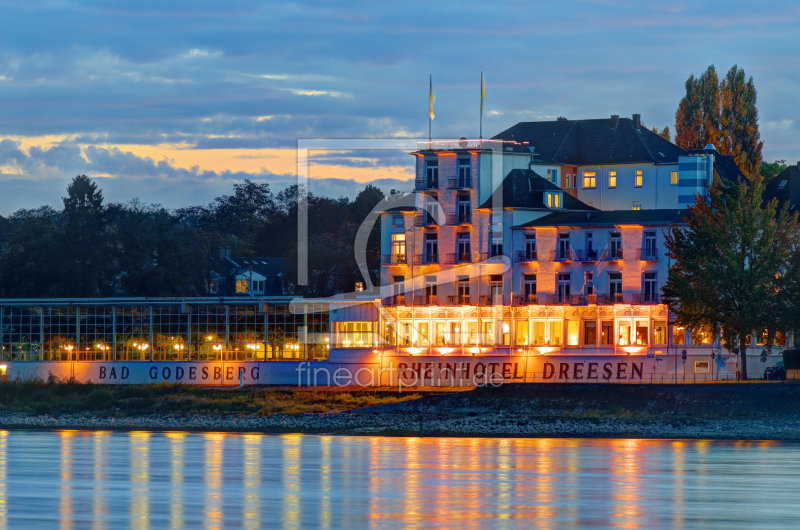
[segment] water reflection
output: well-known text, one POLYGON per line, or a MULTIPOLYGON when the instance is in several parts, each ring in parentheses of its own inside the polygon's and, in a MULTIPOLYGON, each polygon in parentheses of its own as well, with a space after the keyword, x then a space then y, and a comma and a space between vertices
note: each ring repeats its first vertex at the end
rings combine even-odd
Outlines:
POLYGON ((790 443, 620 440, 389 438, 243 434, 145 433, 0 431, 0 528, 347 528, 601 528, 800 528, 800 517, 794 508, 800 500, 800 445, 790 443))

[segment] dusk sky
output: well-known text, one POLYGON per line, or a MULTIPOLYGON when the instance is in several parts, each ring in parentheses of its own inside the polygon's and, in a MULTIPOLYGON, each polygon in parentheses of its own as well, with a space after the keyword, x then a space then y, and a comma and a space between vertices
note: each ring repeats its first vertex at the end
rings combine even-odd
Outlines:
MULTIPOLYGON (((432 73, 436 98, 433 137, 478 136, 480 71, 488 81, 483 136, 491 136, 520 121, 593 118, 640 113, 646 125, 674 128, 674 115, 689 73, 700 74, 712 62, 722 74, 736 63, 755 79, 765 160, 785 159, 794 164, 800 157, 800 52, 798 2, 677 2, 603 1, 494 4, 487 2, 262 2, 32 0, 0 3, 0 214, 44 204, 59 206, 68 180, 81 173, 97 177, 108 201, 126 201, 134 197, 171 207, 205 203, 232 190, 232 183, 246 178, 269 182, 275 192, 295 181, 297 138, 427 138, 428 75, 432 73)), ((383 187, 411 190, 412 158, 402 152, 324 153, 311 165, 312 193, 354 196, 368 180, 383 187)))

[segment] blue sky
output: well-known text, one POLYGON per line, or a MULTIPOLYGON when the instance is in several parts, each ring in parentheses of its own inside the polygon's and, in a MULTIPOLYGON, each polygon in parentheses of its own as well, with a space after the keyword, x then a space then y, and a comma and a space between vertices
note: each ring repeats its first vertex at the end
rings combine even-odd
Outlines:
MULTIPOLYGON (((636 2, 632 1, 528 2, 496 6, 486 2, 311 2, 295 3, 172 1, 31 1, 0 4, 0 214, 44 203, 58 205, 66 183, 79 172, 97 176, 108 200, 140 199, 173 207, 206 202, 231 190, 232 182, 248 178, 269 182, 277 190, 293 181, 297 169, 293 148, 299 138, 368 138, 427 137, 428 74, 433 74, 437 99, 434 137, 478 136, 479 71, 483 70, 488 82, 483 133, 488 137, 519 121, 551 119, 561 115, 574 119, 641 113, 645 124, 674 127, 674 115, 686 78, 713 63, 723 72, 736 63, 754 77, 759 93, 760 124, 766 159, 800 160, 800 43, 796 37, 800 7, 794 2, 636 2)), ((354 195, 366 181, 377 180, 384 189, 410 187, 403 182, 414 176, 408 154, 384 152, 321 153, 312 168, 312 190, 326 195, 354 195)))

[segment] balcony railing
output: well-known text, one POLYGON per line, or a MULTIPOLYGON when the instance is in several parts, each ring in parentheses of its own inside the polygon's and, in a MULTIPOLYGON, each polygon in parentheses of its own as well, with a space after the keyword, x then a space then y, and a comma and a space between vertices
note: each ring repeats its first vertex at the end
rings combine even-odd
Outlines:
POLYGON ((447 185, 447 189, 461 190, 462 189, 473 189, 472 181, 472 177, 465 178, 457 177, 448 178, 447 185))
POLYGON ((447 214, 446 219, 446 224, 450 226, 455 226, 468 225, 472 223, 471 212, 464 213, 457 213, 447 214))
POLYGON ((572 249, 560 249, 551 252, 551 257, 553 262, 571 262, 574 258, 572 249))
POLYGON ((458 296, 460 295, 448 295, 447 298, 448 305, 452 306, 453 305, 470 305, 470 296, 468 295, 458 296))
POLYGON ((424 178, 420 179, 415 179, 415 191, 427 190, 432 189, 438 189, 439 187, 438 183, 438 179, 431 179, 424 178))
POLYGON ((423 294, 415 296, 415 306, 438 306, 438 295, 431 295, 423 294))
POLYGON ((597 262, 600 254, 597 250, 593 249, 582 249, 578 250, 572 249, 574 259, 580 262, 585 263, 597 262))
POLYGON ((624 302, 623 293, 616 293, 612 294, 596 294, 596 305, 610 305, 621 304, 624 302))
POLYGON ((436 219, 432 214, 425 212, 420 215, 415 216, 414 221, 414 226, 419 227, 431 227, 438 226, 436 219))
POLYGON ((659 293, 635 293, 633 296, 633 304, 638 305, 655 305, 661 303, 659 293))
POLYGON ((528 295, 514 295, 512 304, 516 306, 535 305, 539 304, 538 303, 538 299, 537 294, 530 294, 528 295))
POLYGON ((472 257, 471 253, 450 253, 446 255, 446 264, 451 265, 455 264, 468 263, 472 263, 472 257))
POLYGON ((615 250, 607 250, 603 251, 601 257, 601 261, 619 261, 623 259, 623 249, 617 249, 615 250))
POLYGON ((500 253, 499 254, 495 253, 481 252, 480 255, 480 261, 483 262, 489 261, 490 262, 501 262, 504 254, 500 253))
POLYGON ((537 252, 535 251, 519 250, 521 251, 516 251, 515 256, 515 262, 518 263, 533 262, 537 261, 537 252))
POLYGON ((643 261, 659 261, 659 254, 657 248, 645 248, 643 249, 637 249, 638 260, 643 261))
POLYGON ((394 295, 383 299, 383 305, 388 307, 397 306, 405 306, 405 295, 394 295))
POLYGON ((403 254, 391 254, 389 255, 382 255, 381 263, 384 265, 407 265, 407 255, 403 254))
POLYGON ((439 258, 438 254, 427 253, 425 254, 418 254, 414 256, 414 265, 424 265, 439 264, 439 258))

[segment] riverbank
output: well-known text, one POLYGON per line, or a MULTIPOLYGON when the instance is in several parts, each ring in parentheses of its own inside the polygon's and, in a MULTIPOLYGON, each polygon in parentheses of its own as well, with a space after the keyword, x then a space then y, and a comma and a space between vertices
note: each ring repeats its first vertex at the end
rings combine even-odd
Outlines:
MULTIPOLYGON (((10 410, 0 413, 0 427, 8 428, 127 430, 165 430, 408 436, 636 438, 745 439, 800 440, 800 383, 735 383, 699 385, 581 385, 558 384, 508 385, 498 388, 482 388, 456 393, 416 393, 407 400, 388 402, 372 406, 319 413, 266 413, 261 409, 254 413, 187 412, 178 414, 169 412, 125 414, 85 411, 56 415, 23 413, 10 410)), ((302 399, 326 400, 326 391, 302 391, 311 395, 302 399)), ((260 391, 228 390, 221 392, 251 393, 260 391)), ((247 401, 244 395, 235 398, 247 401)), ((259 392, 287 392, 273 390, 259 392)), ((342 392, 328 392, 329 396, 342 392)))

